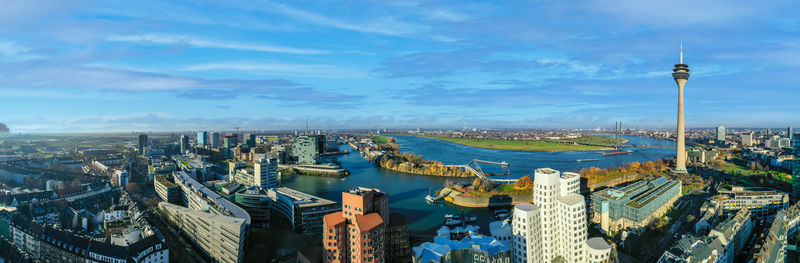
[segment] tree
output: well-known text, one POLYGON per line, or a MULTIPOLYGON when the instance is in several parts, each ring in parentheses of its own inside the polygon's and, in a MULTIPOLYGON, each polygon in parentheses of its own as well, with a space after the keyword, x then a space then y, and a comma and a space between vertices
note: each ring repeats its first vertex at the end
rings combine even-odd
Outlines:
POLYGON ((477 190, 480 186, 481 186, 482 182, 481 178, 477 177, 473 180, 472 184, 472 188, 477 190))
POLYGON ((530 176, 526 175, 519 178, 515 183, 518 188, 528 188, 532 186, 533 184, 532 180, 530 176))
POLYGON ((133 182, 126 184, 126 189, 129 193, 134 194, 138 194, 139 192, 139 187, 137 183, 133 182))

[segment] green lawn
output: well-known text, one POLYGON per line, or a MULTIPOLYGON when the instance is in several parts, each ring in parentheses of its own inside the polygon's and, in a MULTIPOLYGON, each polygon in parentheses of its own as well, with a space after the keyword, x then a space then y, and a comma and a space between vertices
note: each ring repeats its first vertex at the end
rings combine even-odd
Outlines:
POLYGON ((496 187, 495 190, 500 191, 516 191, 515 186, 515 184, 511 183, 513 184, 503 184, 496 187))
POLYGON ((389 142, 389 137, 383 136, 374 136, 373 139, 376 144, 385 144, 389 142))
POLYGON ((553 142, 528 140, 508 140, 486 139, 472 139, 430 136, 419 136, 423 137, 442 140, 464 145, 481 148, 507 150, 530 151, 574 151, 597 150, 602 150, 606 149, 605 147, 581 145, 553 142))
MULTIPOLYGON (((565 141, 591 145, 608 146, 613 146, 616 138, 598 135, 586 135, 578 138, 570 139, 566 139, 565 141)), ((617 141, 624 143, 628 141, 621 138, 617 138, 617 141)))

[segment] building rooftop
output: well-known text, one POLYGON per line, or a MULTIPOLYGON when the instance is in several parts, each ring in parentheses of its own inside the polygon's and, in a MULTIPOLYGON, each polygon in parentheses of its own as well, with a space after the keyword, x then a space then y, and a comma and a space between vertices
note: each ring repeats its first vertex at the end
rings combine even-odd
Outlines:
POLYGON ((539 209, 539 206, 535 205, 531 203, 521 203, 514 206, 516 210, 517 209, 526 212, 531 212, 539 209))
POLYGON ((590 238, 586 241, 588 246, 592 249, 597 250, 610 250, 611 246, 601 237, 592 237, 594 238, 590 238))
POLYGON ((277 192, 293 199, 293 203, 302 207, 312 206, 327 205, 336 204, 336 202, 305 193, 286 187, 279 187, 274 189, 277 192))
POLYGON ((452 240, 447 237, 441 236, 434 237, 434 242, 426 242, 417 247, 413 247, 414 256, 420 260, 416 262, 441 262, 441 259, 448 253, 454 250, 469 249, 485 251, 491 256, 497 255, 499 253, 506 252, 510 250, 504 243, 498 241, 494 238, 478 234, 472 234, 460 240, 452 240))
POLYGON ((573 193, 569 193, 571 194, 568 194, 558 198, 559 201, 566 204, 571 206, 583 203, 585 202, 583 196, 579 194, 573 193))
POLYGON ((346 222, 346 220, 343 216, 343 214, 340 210, 339 212, 336 212, 328 214, 324 216, 324 223, 325 221, 327 225, 335 225, 346 222))
MULTIPOLYGON (((200 193, 207 199, 222 207, 230 213, 235 217, 245 219, 245 224, 249 225, 251 221, 249 214, 245 210, 226 199, 193 179, 184 172, 181 171, 176 173, 176 182, 183 184, 192 189, 200 193)), ((188 194, 195 194, 193 193, 185 193, 188 194)))
POLYGON ((371 213, 364 215, 356 215, 356 223, 360 231, 369 231, 378 226, 382 225, 384 221, 382 219, 379 213, 371 213))
POLYGON ((491 236, 495 237, 498 236, 511 236, 512 234, 512 229, 509 218, 501 221, 496 221, 490 222, 489 227, 491 236))

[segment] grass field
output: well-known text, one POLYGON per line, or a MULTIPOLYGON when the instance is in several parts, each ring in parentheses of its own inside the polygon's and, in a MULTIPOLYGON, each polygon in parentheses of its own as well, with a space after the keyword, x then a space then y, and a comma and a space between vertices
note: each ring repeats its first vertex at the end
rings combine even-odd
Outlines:
POLYGON ((605 147, 580 145, 554 142, 526 140, 508 140, 486 139, 470 139, 445 137, 425 136, 419 136, 423 137, 442 140, 473 147, 493 149, 525 151, 575 151, 598 150, 603 150, 608 149, 605 147))
MULTIPOLYGON (((586 135, 578 138, 568 139, 564 141, 571 142, 589 145, 606 146, 610 147, 614 145, 615 139, 616 138, 604 136, 598 135, 586 135)), ((620 138, 616 139, 621 143, 625 143, 627 140, 620 138)))

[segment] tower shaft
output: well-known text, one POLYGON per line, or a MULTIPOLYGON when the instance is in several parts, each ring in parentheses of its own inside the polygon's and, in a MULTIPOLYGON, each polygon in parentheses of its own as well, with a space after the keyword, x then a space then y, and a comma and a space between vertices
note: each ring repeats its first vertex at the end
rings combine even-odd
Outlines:
POLYGON ((684 109, 684 87, 687 80, 685 79, 675 79, 676 82, 679 88, 678 107, 677 126, 677 130, 676 165, 675 170, 678 172, 686 172, 685 162, 686 164, 685 139, 685 132, 684 109))

